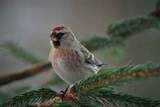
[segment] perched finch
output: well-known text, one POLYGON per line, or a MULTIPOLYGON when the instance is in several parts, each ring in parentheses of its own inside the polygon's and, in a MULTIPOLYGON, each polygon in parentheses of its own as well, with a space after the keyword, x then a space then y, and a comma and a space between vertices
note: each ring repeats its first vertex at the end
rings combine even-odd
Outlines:
POLYGON ((74 34, 70 28, 65 26, 56 26, 51 32, 50 36, 51 42, 50 40, 51 46, 51 50, 49 54, 49 60, 51 61, 53 68, 58 75, 66 82, 70 85, 74 84, 75 82, 86 78, 98 72, 102 66, 103 64, 90 52, 79 42, 74 34))

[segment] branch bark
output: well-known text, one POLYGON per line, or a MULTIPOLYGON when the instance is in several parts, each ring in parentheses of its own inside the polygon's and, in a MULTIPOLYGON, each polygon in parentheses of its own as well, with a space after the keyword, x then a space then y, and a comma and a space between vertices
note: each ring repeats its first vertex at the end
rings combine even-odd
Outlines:
POLYGON ((1 75, 0 78, 0 86, 8 84, 18 80, 21 80, 26 78, 31 77, 35 75, 39 74, 46 71, 51 68, 51 63, 49 62, 45 62, 47 63, 37 64, 36 64, 30 67, 23 70, 21 70, 17 72, 11 74, 1 75))

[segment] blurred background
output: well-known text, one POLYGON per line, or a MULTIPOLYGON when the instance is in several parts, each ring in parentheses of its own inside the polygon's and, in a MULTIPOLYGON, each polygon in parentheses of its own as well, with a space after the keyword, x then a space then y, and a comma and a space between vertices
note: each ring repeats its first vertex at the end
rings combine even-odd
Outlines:
MULTIPOLYGON (((140 16, 146 14, 152 10, 155 6, 156 0, 86 0, 22 0, 0 0, 0 43, 12 42, 37 55, 37 57, 46 61, 48 60, 48 55, 50 46, 49 41, 49 37, 50 31, 54 26, 59 25, 66 25, 71 27, 73 31, 80 40, 86 40, 90 37, 97 35, 102 35, 106 34, 107 26, 112 23, 126 18, 140 16)), ((126 42, 126 46, 123 50, 116 53, 111 50, 104 49, 97 52, 94 52, 98 58, 100 58, 104 62, 106 62, 113 66, 118 66, 126 64, 130 62, 130 60, 132 64, 140 64, 148 62, 160 63, 160 31, 151 29, 138 34, 130 38, 126 42)), ((0 102, 4 101, 9 98, 19 93, 33 89, 38 89, 43 87, 47 88, 51 88, 55 90, 59 90, 65 88, 66 84, 62 82, 56 81, 52 78, 56 77, 52 69, 48 72, 46 72, 28 79, 20 81, 7 85, 0 87, 0 102)), ((119 91, 126 91, 129 93, 136 95, 156 98, 160 98, 160 79, 156 78, 153 78, 148 80, 136 81, 131 84, 124 84, 122 86, 114 87, 119 91)), ((17 71, 31 66, 32 64, 22 61, 11 55, 8 51, 4 49, 0 49, 0 75, 17 71)))

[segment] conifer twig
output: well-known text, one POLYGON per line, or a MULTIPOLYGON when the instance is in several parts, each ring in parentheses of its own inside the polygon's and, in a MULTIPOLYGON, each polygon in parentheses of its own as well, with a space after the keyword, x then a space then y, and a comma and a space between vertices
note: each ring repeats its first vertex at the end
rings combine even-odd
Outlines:
POLYGON ((96 75, 85 80, 83 80, 77 85, 79 86, 75 88, 82 91, 84 90, 85 91, 89 90, 93 88, 100 87, 105 85, 109 85, 114 84, 118 82, 132 80, 144 78, 160 76, 160 65, 158 64, 154 64, 150 63, 152 64, 147 64, 132 66, 134 65, 128 65, 117 68, 109 69, 105 69, 103 72, 103 70, 99 73, 96 75))
MULTIPOLYGON (((70 91, 66 93, 63 99, 65 101, 69 101, 74 102, 77 96, 81 93, 85 93, 91 90, 98 88, 100 88, 112 85, 118 82, 122 82, 122 83, 126 81, 132 80, 145 78, 152 77, 159 77, 160 75, 160 65, 158 64, 143 64, 145 65, 129 66, 123 66, 119 68, 110 69, 106 69, 95 75, 88 78, 89 79, 83 80, 82 80, 78 83, 73 86, 70 91)), ((54 98, 51 100, 49 102, 53 102, 55 103, 50 103, 51 105, 55 104, 60 103, 62 102, 61 97, 62 96, 56 96, 56 98, 54 98), (60 100, 57 100, 58 99, 60 100)), ((158 104, 160 105, 160 101, 158 104)), ((44 104, 43 102, 42 105, 44 104)), ((48 101, 47 103, 48 104, 48 101)))
POLYGON ((16 96, 9 100, 5 103, 4 102, 1 106, 0 104, 0 107, 36 107, 33 105, 39 104, 37 103, 43 102, 52 98, 57 94, 55 91, 48 89, 43 89, 45 88, 37 90, 32 90, 31 92, 27 92, 23 94, 16 96))
MULTIPOLYGON (((10 107, 22 107, 23 104, 25 107, 28 105, 35 105, 31 107, 48 107, 52 106, 59 107, 64 107, 61 105, 64 105, 67 101, 67 105, 71 105, 78 104, 85 106, 93 104, 91 102, 91 101, 95 104, 105 102, 103 99, 105 99, 111 103, 115 104, 119 101, 124 103, 126 107, 126 103, 128 104, 137 105, 141 105, 141 107, 151 107, 160 106, 160 101, 156 100, 147 99, 139 97, 135 97, 130 95, 124 94, 116 94, 109 90, 108 86, 115 84, 119 82, 123 83, 127 81, 132 80, 144 78, 160 76, 160 65, 158 64, 145 64, 141 65, 132 66, 134 65, 128 65, 117 68, 111 68, 105 69, 99 73, 93 76, 92 76, 85 80, 82 80, 74 85, 71 89, 67 91, 67 93, 63 96, 63 100, 62 98, 62 94, 57 93, 50 90, 43 89, 43 90, 36 91, 32 91, 13 98, 7 102, 3 104, 4 106, 1 107, 8 107, 8 105, 13 105, 10 107), (102 97, 102 101, 101 100, 102 97)), ((67 106, 70 107, 72 106, 67 106)))
POLYGON ((27 68, 23 70, 18 71, 14 73, 4 75, 0 75, 0 86, 8 84, 18 80, 20 80, 33 76, 43 72, 46 71, 46 70, 51 68, 51 63, 47 62, 46 63, 38 64, 36 64, 31 67, 27 68))

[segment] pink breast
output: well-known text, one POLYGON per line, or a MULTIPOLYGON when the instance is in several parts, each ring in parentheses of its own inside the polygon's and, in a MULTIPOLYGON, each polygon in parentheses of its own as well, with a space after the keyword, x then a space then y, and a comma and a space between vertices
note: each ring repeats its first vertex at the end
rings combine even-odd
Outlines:
POLYGON ((53 59, 54 58, 53 64, 54 66, 55 67, 59 69, 59 67, 63 67, 67 70, 65 71, 77 71, 77 69, 79 69, 81 64, 79 58, 79 56, 73 51, 69 49, 56 49, 54 53, 53 59), (57 62, 60 61, 61 61, 61 63, 57 62), (59 65, 60 64, 62 65, 59 65))

